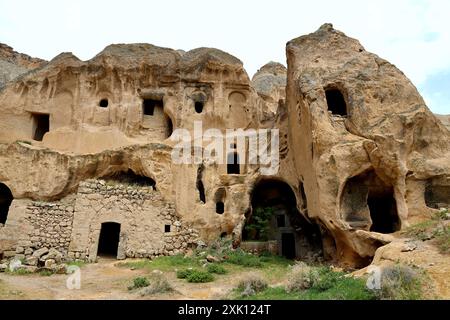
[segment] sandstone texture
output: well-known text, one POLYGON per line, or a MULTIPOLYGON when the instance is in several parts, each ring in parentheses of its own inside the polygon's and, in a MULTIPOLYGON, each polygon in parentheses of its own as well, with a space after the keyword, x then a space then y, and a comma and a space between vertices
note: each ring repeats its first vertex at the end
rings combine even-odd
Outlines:
MULTIPOLYGON (((114 256, 119 259, 130 257, 145 258, 182 253, 224 237, 231 239, 235 247, 266 248, 290 257, 329 260, 351 267, 364 267, 370 264, 378 249, 396 241, 399 233, 410 225, 427 219, 450 203, 450 131, 429 110, 413 84, 393 65, 364 49, 359 42, 325 24, 318 31, 287 42, 287 67, 273 61, 266 64, 250 80, 240 60, 218 49, 200 48, 186 52, 144 44, 118 44, 109 46, 91 60, 82 61, 70 53, 63 53, 47 63, 18 54, 3 45, 0 57, 0 79, 3 83, 0 92, 0 219, 0 259, 24 258, 29 266, 51 267, 65 260, 78 259, 93 261, 103 252, 103 231, 118 228, 114 256), (174 163, 172 154, 178 142, 174 137, 180 128, 191 135, 192 153, 208 150, 208 142, 194 135, 194 125, 201 122, 203 131, 214 129, 213 137, 228 129, 256 130, 279 129, 279 170, 270 176, 264 174, 264 164, 247 161, 234 166, 205 158, 188 164, 174 163), (274 213, 272 238, 264 244, 255 245, 245 228, 259 209, 271 206, 274 213), (291 252, 283 247, 289 241, 295 241, 291 252)), ((248 141, 241 147, 227 141, 224 152, 227 162, 231 154, 246 159, 250 158, 248 141)))
POLYGON ((40 67, 46 63, 46 61, 37 58, 33 58, 27 55, 19 53, 15 51, 10 47, 0 42, 0 88, 7 82, 15 78, 36 68, 40 67))
POLYGON ((450 115, 442 115, 436 114, 436 116, 444 125, 445 126, 446 126, 449 131, 450 129, 450 115))

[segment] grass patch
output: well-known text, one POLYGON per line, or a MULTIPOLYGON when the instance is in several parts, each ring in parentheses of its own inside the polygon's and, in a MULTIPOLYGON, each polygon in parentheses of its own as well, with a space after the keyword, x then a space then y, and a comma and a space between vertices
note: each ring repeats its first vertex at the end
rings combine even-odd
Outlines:
POLYGON ((48 277, 53 275, 54 273, 50 270, 47 269, 39 271, 39 275, 44 277, 48 277))
POLYGON ((183 267, 187 268, 190 267, 199 266, 199 262, 195 258, 189 257, 185 257, 182 255, 176 255, 174 256, 169 256, 159 257, 152 260, 147 259, 145 260, 131 261, 123 263, 119 263, 118 266, 123 267, 138 269, 146 269, 153 270, 157 269, 163 271, 175 271, 175 270, 183 267))
POLYGON ((376 293, 366 288, 366 280, 352 277, 342 272, 334 272, 328 267, 310 267, 305 264, 300 264, 295 266, 288 277, 287 286, 267 287, 263 290, 255 291, 251 295, 246 294, 245 290, 240 286, 234 291, 235 299, 256 300, 372 300, 377 299, 376 293))
POLYGON ((12 275, 24 276, 34 274, 26 269, 20 268, 13 271, 9 270, 11 269, 6 269, 5 273, 12 275))
POLYGON ((414 239, 424 241, 433 239, 440 252, 446 254, 450 252, 450 226, 448 223, 448 210, 443 210, 438 212, 429 220, 419 223, 408 228, 404 233, 407 236, 414 238, 414 239))
POLYGON ((240 249, 238 249, 233 251, 231 250, 226 253, 226 260, 224 260, 228 263, 237 265, 249 268, 259 268, 263 266, 263 264, 260 257, 247 253, 240 249))
POLYGON ((450 226, 444 226, 441 230, 437 231, 436 236, 436 244, 438 247, 441 253, 445 253, 446 254, 450 253, 450 226))
POLYGON ((423 222, 422 222, 412 226, 406 229, 405 234, 405 235, 421 241, 429 240, 432 235, 432 231, 437 225, 437 221, 433 220, 428 220, 423 222))
POLYGON ((70 266, 75 266, 80 268, 84 267, 87 263, 86 262, 81 260, 79 260, 75 261, 68 262, 65 264, 69 267, 70 266))
POLYGON ((348 277, 343 279, 327 290, 318 290, 313 288, 301 291, 287 291, 285 287, 281 286, 272 288, 270 287, 263 291, 254 295, 237 297, 237 299, 250 300, 374 300, 377 298, 374 292, 367 289, 365 284, 365 280, 348 277))

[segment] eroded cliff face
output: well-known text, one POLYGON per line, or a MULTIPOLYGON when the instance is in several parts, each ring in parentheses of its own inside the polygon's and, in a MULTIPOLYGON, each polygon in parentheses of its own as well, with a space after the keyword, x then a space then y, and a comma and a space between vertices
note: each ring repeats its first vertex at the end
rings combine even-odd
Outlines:
MULTIPOLYGON (((209 141, 198 142, 193 134, 194 122, 201 122, 203 132, 212 128, 224 134, 227 129, 258 128, 257 96, 240 60, 217 49, 201 48, 185 52, 143 44, 109 46, 90 61, 82 62, 70 53, 61 54, 44 66, 8 83, 0 93, 0 103, 3 113, 0 129, 2 168, 0 172, 0 180, 13 195, 10 215, 0 235, 3 250, 11 254, 16 246, 31 250, 37 249, 42 241, 21 236, 32 232, 29 216, 18 213, 27 209, 28 204, 20 204, 24 200, 60 202, 71 196, 82 197, 78 192, 80 184, 93 178, 101 181, 105 177, 126 172, 153 179, 160 196, 175 209, 176 219, 182 219, 184 225, 197 229, 203 241, 215 240, 222 235, 240 234, 244 214, 249 206, 249 190, 258 175, 258 166, 241 165, 235 175, 228 175, 226 163, 202 160, 188 164, 175 164, 172 160, 173 147, 180 141, 170 139, 174 130, 183 128, 190 136, 192 150, 205 147, 209 141), (217 213, 217 203, 223 203, 223 212, 217 213)), ((95 259, 95 251, 90 247, 98 245, 100 225, 109 219, 123 223, 118 217, 127 215, 127 211, 112 212, 101 221, 96 218, 95 211, 86 212, 75 209, 73 215, 74 227, 70 247, 75 248, 78 256, 95 259), (75 222, 81 220, 93 222, 76 229, 75 222), (89 244, 84 250, 77 242, 89 244)), ((123 251, 146 256, 144 248, 137 247, 140 237, 135 238, 123 251)), ((121 207, 119 200, 112 196, 110 208, 121 207)), ((153 248, 160 254, 175 254, 173 250, 153 248)), ((143 215, 143 225, 150 223, 155 217, 143 215)), ((160 237, 166 236, 163 225, 154 236, 160 237)), ((227 146, 224 152, 234 151, 233 147, 227 146)), ((76 253, 64 247, 65 253, 76 253)), ((176 220, 172 217, 168 225, 176 220)))
POLYGON ((436 116, 444 125, 445 126, 446 126, 449 131, 450 129, 450 115, 442 115, 436 114, 436 116))
POLYGON ((333 29, 332 25, 326 24, 315 33, 292 40, 287 45, 288 71, 287 99, 290 129, 290 147, 293 154, 298 177, 304 185, 308 201, 308 213, 311 218, 319 220, 333 236, 337 247, 336 258, 350 264, 367 263, 377 248, 388 240, 383 234, 389 234, 408 226, 410 222, 430 212, 425 200, 425 188, 448 190, 450 183, 450 134, 428 109, 413 84, 393 65, 364 49, 358 41, 347 37, 342 33, 333 29))
MULTIPOLYGON (((25 60, 37 68, 7 83, 0 91, 0 195, 0 204, 11 202, 9 216, 0 232, 0 252, 29 256, 41 246, 52 245, 69 257, 96 259, 103 223, 117 223, 124 227, 118 246, 121 257, 148 257, 178 253, 199 242, 209 242, 225 236, 232 238, 235 246, 246 240, 244 227, 257 209, 269 206, 276 207, 277 216, 285 216, 289 223, 280 229, 295 235, 297 257, 306 257, 309 250, 340 263, 355 266, 367 265, 379 247, 394 239, 391 234, 425 217, 437 207, 448 206, 450 183, 450 133, 428 109, 414 86, 396 67, 368 52, 356 41, 333 29, 331 25, 324 25, 315 33, 290 41, 287 46, 288 68, 272 61, 261 68, 250 82, 240 60, 218 49, 201 48, 185 52, 145 44, 111 45, 89 61, 81 61, 70 53, 63 53, 46 64, 25 60), (189 134, 190 152, 206 150, 211 139, 230 129, 279 129, 279 171, 269 176, 262 174, 262 164, 249 162, 249 141, 242 147, 229 142, 224 147, 224 163, 205 158, 188 164, 176 164, 171 157, 178 140, 173 138, 175 129, 183 129, 189 134), (135 175, 153 180, 149 186, 127 185, 116 176, 124 174, 135 175), (203 131, 213 129, 209 140, 194 136, 194 124, 199 122, 203 131), (229 155, 247 159, 245 164, 229 167, 229 155), (57 226, 53 215, 64 215, 63 226, 57 226), (133 218, 134 209, 140 212, 133 218)), ((281 236, 279 232, 279 252, 283 253, 281 236)))
POLYGON ((10 47, 5 44, 0 43, 0 88, 8 82, 21 75, 29 71, 40 67, 46 63, 46 61, 37 58, 33 58, 25 54, 19 53, 15 51, 10 47))

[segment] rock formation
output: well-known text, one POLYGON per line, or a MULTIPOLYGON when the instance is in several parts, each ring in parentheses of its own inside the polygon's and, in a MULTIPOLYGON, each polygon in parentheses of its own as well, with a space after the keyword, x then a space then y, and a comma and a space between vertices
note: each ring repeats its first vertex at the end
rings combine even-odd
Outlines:
POLYGON ((27 55, 16 52, 10 47, 4 44, 0 43, 0 88, 7 82, 29 71, 44 65, 46 61, 37 58, 33 58, 27 55))
POLYGON ((250 80, 240 60, 218 49, 201 48, 185 52, 144 44, 110 45, 90 61, 82 61, 70 53, 63 53, 47 63, 14 54, 8 63, 17 66, 16 78, 10 75, 0 92, 0 224, 0 255, 4 258, 16 256, 42 263, 29 258, 40 248, 57 249, 65 259, 84 259, 95 261, 100 254, 112 254, 118 258, 181 254, 190 247, 201 246, 222 237, 232 238, 234 246, 259 238, 246 227, 259 212, 271 209, 271 234, 264 248, 271 248, 287 257, 332 259, 344 265, 360 267, 369 265, 378 248, 393 241, 395 233, 450 203, 450 133, 428 109, 413 84, 394 66, 364 49, 361 44, 326 24, 316 32, 290 41, 287 45, 288 68, 273 61, 262 67, 250 80), (250 141, 241 145, 233 139, 224 146, 225 163, 204 158, 188 164, 176 163, 172 157, 179 141, 175 139, 181 128, 190 135, 190 154, 208 151, 208 141, 195 136, 194 127, 201 123, 203 132, 213 128, 211 139, 227 129, 279 129, 279 171, 265 176, 263 163, 249 161, 250 141), (233 164, 230 159, 248 159, 245 163, 233 164))
POLYGON ((436 114, 436 117, 441 120, 441 121, 444 125, 445 126, 446 126, 449 131, 450 129, 450 115, 442 115, 436 114))

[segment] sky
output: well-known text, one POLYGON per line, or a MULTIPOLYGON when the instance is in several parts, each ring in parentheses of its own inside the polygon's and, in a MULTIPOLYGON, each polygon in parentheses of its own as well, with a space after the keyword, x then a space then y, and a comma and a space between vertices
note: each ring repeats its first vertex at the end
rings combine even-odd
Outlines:
POLYGON ((17 51, 48 60, 63 52, 71 52, 84 61, 93 57, 111 43, 147 43, 170 48, 188 50, 199 47, 215 47, 230 53, 242 60, 250 77, 263 65, 271 60, 286 64, 285 45, 289 40, 315 31, 324 23, 333 23, 334 27, 352 37, 359 39, 364 47, 399 67, 413 82, 424 97, 431 110, 436 113, 450 114, 450 0, 440 0, 257 0, 121 0, 0 0, 0 42, 10 45, 17 51))

